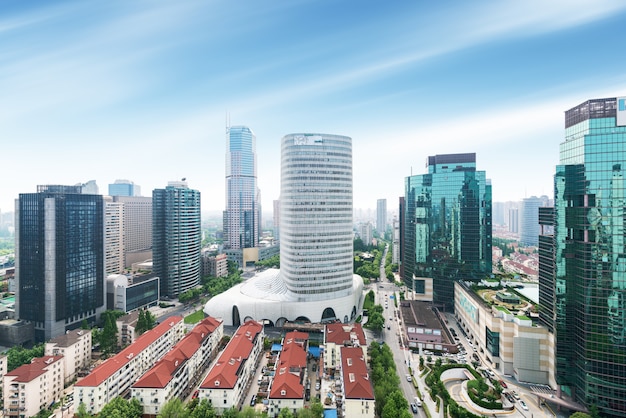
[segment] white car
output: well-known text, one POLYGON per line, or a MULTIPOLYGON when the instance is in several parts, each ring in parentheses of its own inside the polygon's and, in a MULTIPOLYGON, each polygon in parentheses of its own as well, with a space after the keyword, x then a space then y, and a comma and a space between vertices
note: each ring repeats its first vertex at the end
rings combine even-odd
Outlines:
POLYGON ((412 377, 409 373, 408 375, 407 373, 406 378, 408 382, 412 382, 412 377))
POLYGON ((526 411, 528 411, 529 410, 526 404, 523 400, 519 400, 519 402, 522 408, 526 411))

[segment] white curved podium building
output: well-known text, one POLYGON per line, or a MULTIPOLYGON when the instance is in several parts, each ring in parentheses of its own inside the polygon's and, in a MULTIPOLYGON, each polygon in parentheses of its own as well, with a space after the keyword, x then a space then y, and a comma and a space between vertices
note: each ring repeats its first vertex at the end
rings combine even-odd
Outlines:
POLYGON ((351 138, 345 136, 321 134, 291 134, 282 138, 281 151, 281 194, 280 198, 281 270, 268 270, 212 299, 205 305, 204 312, 209 315, 222 318, 225 325, 238 325, 248 319, 264 320, 280 326, 284 321, 305 320, 313 322, 332 321, 336 319, 346 322, 355 319, 361 307, 363 283, 361 277, 353 275, 352 188, 352 149, 351 138))

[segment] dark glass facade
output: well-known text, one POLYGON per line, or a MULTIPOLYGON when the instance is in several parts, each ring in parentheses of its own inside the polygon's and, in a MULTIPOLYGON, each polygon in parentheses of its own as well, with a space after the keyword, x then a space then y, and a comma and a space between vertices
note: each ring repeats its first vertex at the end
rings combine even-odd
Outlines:
POLYGON ((155 277, 133 284, 126 289, 126 311, 130 312, 136 309, 157 305, 159 296, 159 277, 155 277))
POLYGON ((626 240, 624 228, 626 203, 623 174, 626 167, 626 126, 618 126, 616 116, 616 99, 589 100, 565 113, 565 141, 560 144, 560 163, 557 167, 555 177, 554 233, 551 244, 547 235, 544 256, 540 258, 540 296, 547 305, 540 310, 540 320, 556 332, 556 353, 557 381, 566 392, 571 393, 575 400, 587 406, 596 405, 603 417, 626 417, 626 240), (554 304, 548 303, 553 294, 554 304), (549 259, 551 250, 554 258, 549 259))
POLYGON ((440 305, 445 309, 452 309, 454 305, 454 281, 461 279, 467 280, 480 279, 491 273, 491 260, 492 230, 491 219, 492 209, 491 186, 487 181, 485 172, 476 170, 475 153, 430 156, 428 160, 428 173, 405 178, 405 217, 404 221, 403 278, 407 286, 411 286, 412 277, 433 277, 434 303, 440 305))
POLYGON ((176 296, 198 285, 200 276, 201 222, 200 192, 189 188, 182 182, 172 182, 164 189, 154 189, 153 194, 153 272, 160 277, 160 288, 161 296, 176 296))
POLYGON ((16 294, 17 313, 20 319, 35 323, 36 339, 40 341, 61 335, 67 329, 75 328, 85 319, 93 323, 98 311, 104 309, 104 259, 103 200, 101 195, 80 195, 80 187, 66 186, 39 186, 38 193, 20 194, 18 206, 18 257, 17 264, 18 286, 16 294))

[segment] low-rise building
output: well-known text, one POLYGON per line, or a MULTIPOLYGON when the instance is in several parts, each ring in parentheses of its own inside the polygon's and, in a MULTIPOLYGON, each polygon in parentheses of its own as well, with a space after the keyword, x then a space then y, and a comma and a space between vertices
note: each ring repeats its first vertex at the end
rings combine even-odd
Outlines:
POLYGON ((63 393, 64 385, 64 364, 62 356, 46 356, 34 359, 29 363, 21 366, 5 374, 3 381, 4 409, 5 417, 31 417, 36 415, 40 410, 45 409, 60 399, 63 393))
POLYGON ((89 414, 98 414, 105 405, 117 396, 126 396, 132 384, 142 375, 157 361, 163 357, 184 335, 185 329, 182 316, 173 316, 142 335, 132 344, 94 369, 91 373, 74 385, 74 398, 77 404, 84 403, 89 414))
POLYGON ((514 312, 499 302, 496 296, 497 290, 489 290, 489 303, 463 282, 456 282, 455 287, 455 316, 462 331, 472 343, 480 357, 491 367, 497 370, 502 374, 514 376, 518 381, 539 384, 546 384, 552 387, 558 387, 555 380, 553 358, 554 342, 547 329, 539 325, 530 317, 519 312, 528 310, 532 303, 521 298, 520 303, 523 307, 514 312))
POLYGON ((324 369, 328 372, 335 370, 340 364, 340 348, 344 346, 360 346, 364 354, 367 355, 367 347, 365 335, 361 324, 357 323, 352 324, 348 323, 330 323, 325 325, 324 340, 324 353, 323 357, 324 365, 324 369))
POLYGON ((92 343, 92 334, 91 330, 78 329, 69 331, 65 334, 55 338, 46 343, 45 348, 45 355, 50 356, 63 356, 64 368, 64 383, 67 384, 76 378, 78 372, 82 369, 86 369, 91 365, 92 343))
POLYGON ((198 324, 160 360, 131 387, 131 396, 141 402, 144 416, 156 416, 166 402, 176 397, 184 399, 196 388, 203 373, 214 358, 223 334, 223 322, 212 317, 206 317, 198 324))
POLYGON ((137 310, 129 313, 120 317, 116 321, 116 325, 118 333, 118 345, 121 347, 125 347, 133 343, 137 336, 135 331, 137 324, 139 316, 139 311, 137 310))
POLYGON ((271 385, 268 398, 269 404, 269 416, 278 416, 281 410, 285 408, 291 409, 295 414, 297 410, 304 407, 305 389, 304 383, 307 379, 307 360, 308 334, 303 332, 293 331, 286 334, 283 340, 282 349, 279 354, 276 364, 274 378, 271 385))
POLYGON ((242 403, 251 379, 254 375, 263 347, 264 334, 262 325, 254 321, 248 321, 239 327, 225 348, 199 388, 199 400, 207 399, 212 405, 218 414, 232 407, 238 408, 242 403))
POLYGON ((341 347, 341 383, 343 390, 343 416, 348 417, 365 417, 374 418, 375 414, 375 401, 373 387, 368 371, 365 357, 360 347, 341 347))

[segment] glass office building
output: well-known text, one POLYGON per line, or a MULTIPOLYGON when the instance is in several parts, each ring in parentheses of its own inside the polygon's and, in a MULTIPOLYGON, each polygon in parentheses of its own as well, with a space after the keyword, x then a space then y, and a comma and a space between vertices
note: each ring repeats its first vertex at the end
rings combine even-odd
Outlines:
POLYGON ((324 134, 291 134, 282 138, 281 157, 281 197, 280 201, 281 259, 281 275, 287 288, 301 301, 325 300, 351 295, 353 291, 352 171, 352 142, 350 137, 324 134))
POLYGON ((555 333, 557 380, 563 390, 579 402, 589 407, 596 404, 601 415, 608 417, 625 417, 626 412, 626 254, 624 229, 626 201, 624 178, 626 166, 626 97, 589 100, 565 112, 565 139, 560 146, 560 160, 554 179, 555 200, 553 209, 540 211, 540 222, 554 227, 553 235, 540 236, 540 321, 555 333))
POLYGON ((80 327, 83 321, 93 324, 105 308, 104 269, 104 204, 102 195, 81 194, 81 186, 46 185, 37 187, 37 193, 20 194, 16 207, 16 313, 21 320, 31 321, 34 325, 36 341, 44 341, 62 335, 68 330, 80 327))
POLYGON ((445 309, 454 309, 454 281, 461 279, 468 280, 481 279, 491 273, 492 245, 491 206, 491 186, 484 171, 476 171, 476 157, 474 153, 429 156, 426 174, 412 176, 405 178, 405 203, 403 265, 403 279, 406 285, 412 287, 413 277, 433 277, 433 302, 445 309))
POLYGON ((224 236, 224 249, 241 249, 258 247, 260 232, 260 200, 257 185, 256 150, 256 138, 254 134, 247 126, 232 126, 227 129, 226 178, 226 209, 223 216, 224 236))
POLYGON ((160 288, 161 296, 176 296, 198 285, 200 277, 201 220, 200 192, 189 188, 185 181, 168 182, 166 189, 153 189, 153 272, 160 277, 160 288))

